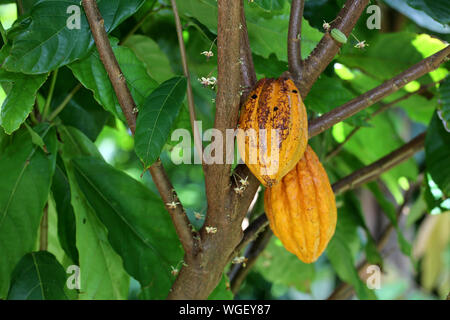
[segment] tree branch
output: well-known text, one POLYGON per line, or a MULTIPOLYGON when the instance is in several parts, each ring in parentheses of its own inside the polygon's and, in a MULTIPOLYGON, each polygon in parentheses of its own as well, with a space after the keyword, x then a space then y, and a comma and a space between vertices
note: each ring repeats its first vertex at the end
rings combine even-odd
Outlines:
MULTIPOLYGON (((385 172, 398 165, 413 156, 417 152, 423 148, 425 139, 426 133, 422 133, 408 143, 390 153, 384 157, 373 163, 356 171, 349 175, 341 179, 332 185, 332 189, 336 195, 352 189, 354 189, 375 179, 385 172)), ((257 233, 261 232, 262 230, 267 224, 264 224, 267 220, 265 213, 247 227, 244 233, 243 239, 253 239, 257 233)), ((241 248, 245 246, 245 243, 240 243, 238 247, 241 248)), ((236 255, 240 251, 235 251, 236 255)))
MULTIPOLYGON (((314 83, 334 58, 338 52, 342 44, 333 39, 327 31, 321 40, 308 58, 304 62, 301 78, 294 80, 301 93, 302 97, 306 97, 314 83)), ((331 25, 331 29, 335 28, 338 29, 348 37, 365 8, 369 2, 369 0, 347 0, 347 1, 335 20, 331 25)))
POLYGON ((341 179, 332 185, 333 190, 335 194, 339 194, 349 190, 354 189, 362 185, 375 179, 385 172, 398 165, 413 156, 417 152, 423 148, 425 139, 426 133, 422 133, 408 143, 368 166, 364 167, 341 179))
MULTIPOLYGON (((408 93, 397 99, 389 103, 384 104, 366 118, 365 120, 368 121, 372 120, 376 116, 382 113, 392 107, 396 105, 400 102, 408 99, 416 94, 420 94, 426 92, 430 88, 434 86, 440 82, 435 82, 421 86, 421 88, 413 92, 408 93)), ((325 159, 326 161, 338 155, 348 141, 363 127, 357 125, 346 137, 344 141, 339 144, 331 151, 327 154, 325 159)))
POLYGON ((179 44, 182 63, 184 74, 187 79, 187 95, 189 110, 190 119, 193 135, 194 133, 194 141, 195 147, 203 164, 203 147, 200 136, 198 127, 196 123, 195 105, 190 76, 187 59, 186 51, 183 38, 182 31, 182 27, 177 7, 175 0, 171 0, 172 9, 174 14, 176 25, 177 35, 179 44))
POLYGON ((419 78, 428 73, 438 68, 450 53, 450 46, 447 47, 433 55, 425 59, 408 69, 392 79, 358 97, 339 107, 334 109, 318 118, 313 120, 309 124, 309 138, 313 137, 330 128, 334 125, 346 119, 363 110, 391 94, 399 90, 408 83, 419 78))
POLYGON ((238 292, 241 285, 245 279, 251 269, 256 263, 257 259, 264 250, 268 244, 273 234, 270 228, 266 227, 264 231, 259 234, 256 240, 251 243, 246 250, 244 255, 247 260, 246 260, 245 264, 237 264, 233 266, 229 274, 231 291, 235 294, 238 292))
POLYGON ((288 34, 288 52, 289 72, 297 82, 301 81, 302 75, 302 66, 303 62, 301 54, 301 34, 302 20, 304 8, 305 0, 292 0, 290 15, 289 27, 288 34))
MULTIPOLYGON (((126 118, 129 127, 134 136, 136 125, 136 115, 135 111, 136 105, 132 97, 122 72, 113 52, 106 32, 104 28, 104 21, 99 11, 95 0, 83 0, 82 3, 102 62, 107 72, 117 97, 122 110, 126 118)), ((195 248, 193 236, 190 229, 188 219, 182 206, 179 205, 174 209, 167 208, 170 214, 176 230, 188 258, 195 248)), ((158 161, 150 167, 149 171, 164 203, 166 204, 178 200, 177 196, 160 161, 158 161)))

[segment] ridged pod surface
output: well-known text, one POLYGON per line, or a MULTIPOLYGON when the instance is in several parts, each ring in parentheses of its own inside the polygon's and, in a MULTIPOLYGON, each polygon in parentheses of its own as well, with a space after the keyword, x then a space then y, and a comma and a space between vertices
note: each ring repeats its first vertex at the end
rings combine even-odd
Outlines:
POLYGON ((334 233, 337 220, 337 212, 334 194, 326 172, 312 148, 308 146, 303 157, 297 164, 278 184, 266 189, 264 197, 265 209, 272 231, 281 241, 286 249, 297 256, 302 262, 309 263, 315 262, 323 252, 334 233))
POLYGON ((302 157, 307 145, 308 137, 307 115, 306 110, 298 90, 292 80, 284 77, 276 79, 261 79, 249 96, 241 111, 237 141, 238 146, 241 157, 251 171, 265 187, 269 187, 280 181, 282 177, 288 173, 302 157))

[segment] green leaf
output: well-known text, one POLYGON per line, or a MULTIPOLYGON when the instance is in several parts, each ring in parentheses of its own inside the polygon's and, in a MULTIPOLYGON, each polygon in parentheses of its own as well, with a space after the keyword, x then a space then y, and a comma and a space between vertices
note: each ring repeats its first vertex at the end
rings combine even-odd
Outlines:
POLYGON ((76 231, 76 247, 79 254, 79 260, 81 284, 81 291, 79 295, 79 299, 88 300, 96 299, 100 300, 119 299, 126 299, 128 294, 128 289, 130 278, 124 270, 121 257, 113 250, 107 239, 107 231, 85 198, 76 181, 71 164, 71 159, 80 155, 90 156, 102 159, 101 155, 93 143, 81 132, 75 128, 60 126, 58 129, 62 142, 63 140, 62 156, 66 170, 71 193, 71 203, 75 215, 76 231))
POLYGON ((172 126, 181 108, 185 95, 187 82, 185 77, 175 77, 163 83, 156 89, 152 93, 147 99, 143 105, 138 116, 137 120, 135 138, 135 148, 137 156, 143 161, 145 169, 149 167, 159 158, 161 151, 165 144, 171 131, 172 126))
MULTIPOLYGON (((265 58, 269 57, 271 53, 275 54, 280 61, 287 61, 287 41, 280 41, 280 39, 287 39, 290 6, 285 6, 283 11, 274 13, 267 16, 261 14, 262 9, 258 6, 253 6, 246 4, 246 14, 249 37, 253 52, 265 58)), ((180 14, 190 17, 194 17, 208 28, 212 33, 217 34, 217 1, 213 0, 178 0, 177 4, 180 14)), ((311 27, 308 22, 304 19, 302 25, 302 57, 304 58, 308 56, 322 37, 323 34, 316 29, 311 27)))
POLYGON ((309 291, 311 282, 314 276, 314 264, 306 264, 301 261, 293 254, 287 251, 283 246, 280 240, 273 236, 267 247, 257 261, 255 266, 255 270, 262 274, 267 280, 275 284, 280 284, 291 287, 291 286, 301 291, 309 291))
POLYGON ((26 128, 28 131, 31 137, 32 141, 32 143, 38 146, 45 152, 46 152, 46 147, 44 141, 40 135, 35 131, 26 123, 24 123, 26 128))
POLYGON ((414 8, 418 9, 423 11, 429 15, 434 19, 444 24, 450 24, 450 8, 449 4, 447 0, 408 0, 408 4, 414 8))
MULTIPOLYGON (((32 74, 46 73, 86 56, 94 45, 94 41, 86 17, 81 9, 79 0, 39 0, 32 8, 29 17, 22 21, 20 26, 14 26, 21 31, 16 33, 12 40, 13 44, 11 53, 5 61, 4 67, 10 71, 32 74), (80 9, 80 29, 68 28, 68 23, 72 14, 66 12, 72 4, 80 9)), ((144 2, 144 0, 98 0, 97 4, 104 20, 105 29, 109 33, 128 17, 135 13, 144 2)))
POLYGON ((450 168, 449 164, 450 154, 450 133, 445 130, 443 122, 441 121, 436 112, 431 121, 427 133, 425 145, 425 150, 427 170, 430 174, 432 178, 446 196, 450 196, 450 168))
MULTIPOLYGON (((10 87, 7 91, 7 96, 0 109, 0 124, 4 129, 6 133, 10 134, 17 130, 27 117, 32 110, 35 103, 37 92, 47 79, 48 74, 34 76, 20 73, 9 72, 2 68, 0 70, 0 84, 10 87)), ((1 49, 0 56, 0 62, 3 63, 5 55, 8 55, 9 46, 5 46, 1 49)))
POLYGON ((376 299, 374 292, 368 289, 368 288, 361 280, 355 266, 355 256, 359 246, 359 241, 357 233, 357 225, 352 221, 346 208, 342 207, 339 211, 339 215, 335 233, 326 250, 326 254, 337 273, 340 278, 354 287, 357 295, 360 299, 376 299))
POLYGON ((217 286, 210 295, 209 294, 208 300, 233 300, 233 294, 230 289, 229 286, 229 280, 228 278, 224 273, 221 280, 217 286))
POLYGON ((26 129, 22 129, 15 134, 11 143, 0 154, 0 255, 2 261, 0 265, 0 298, 5 298, 9 284, 11 273, 15 266, 25 254, 33 250, 44 206, 47 201, 55 163, 56 147, 56 140, 55 129, 42 124, 36 129, 44 139, 50 154, 46 154, 31 142, 30 136, 26 129))
POLYGON ((264 10, 269 11, 279 11, 283 9, 285 5, 285 0, 254 0, 253 2, 264 10))
POLYGON ((67 274, 62 266, 51 253, 44 251, 32 252, 25 255, 16 266, 11 277, 11 285, 8 296, 8 300, 68 300, 65 289, 67 274))
POLYGON ((108 230, 108 239, 114 249, 122 258, 124 262, 124 266, 128 273, 140 282, 141 286, 151 290, 154 299, 162 299, 166 298, 174 278, 171 274, 171 266, 176 267, 182 259, 182 250, 170 218, 162 202, 152 193, 148 189, 125 173, 115 169, 103 161, 93 157, 82 157, 73 159, 72 163, 78 184, 84 195, 99 218, 108 230))
POLYGON ((439 87, 440 107, 438 113, 439 117, 444 121, 447 128, 450 128, 450 76, 447 76, 445 80, 441 83, 439 87))
POLYGON ((141 35, 133 35, 124 42, 123 45, 130 48, 136 55, 145 65, 148 73, 152 78, 159 82, 162 82, 167 80, 174 76, 169 60, 165 54, 161 50, 156 42, 152 39, 148 37, 141 35))
MULTIPOLYGON (((115 116, 125 121, 125 119, 113 88, 103 64, 101 61, 97 49, 90 56, 78 62, 73 63, 69 66, 78 80, 87 88, 93 91, 96 101, 115 116)), ((146 71, 145 65, 138 59, 131 49, 117 45, 117 41, 113 39, 112 48, 123 73, 138 109, 153 90, 158 85, 156 81, 151 78, 146 71)))
POLYGON ((366 185, 372 192, 383 211, 386 215, 390 222, 394 227, 397 233, 397 238, 399 246, 401 250, 406 256, 411 257, 411 245, 406 239, 403 234, 402 229, 398 226, 397 211, 394 205, 388 200, 386 198, 376 183, 373 182, 366 185))
POLYGON ((75 264, 79 264, 79 255, 76 246, 76 227, 75 214, 71 202, 71 197, 70 186, 65 168, 61 158, 58 157, 54 176, 51 188, 55 202, 58 222, 57 226, 58 234, 58 238, 61 246, 69 258, 70 257, 75 264))

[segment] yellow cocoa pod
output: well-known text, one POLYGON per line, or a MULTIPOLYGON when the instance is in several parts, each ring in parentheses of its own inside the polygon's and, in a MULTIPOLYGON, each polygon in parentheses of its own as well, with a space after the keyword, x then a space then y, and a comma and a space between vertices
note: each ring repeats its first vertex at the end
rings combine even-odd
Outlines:
POLYGON ((264 197, 265 209, 272 231, 281 241, 286 249, 297 256, 302 262, 309 263, 315 262, 323 252, 334 233, 337 220, 337 212, 334 194, 327 175, 314 151, 308 146, 303 157, 297 164, 278 184, 266 189, 264 197))
POLYGON ((298 90, 293 81, 285 77, 281 77, 277 79, 261 79, 249 96, 241 111, 237 139, 240 156, 252 172, 264 186, 269 187, 275 184, 294 167, 303 155, 307 145, 308 135, 307 116, 305 107, 298 90))

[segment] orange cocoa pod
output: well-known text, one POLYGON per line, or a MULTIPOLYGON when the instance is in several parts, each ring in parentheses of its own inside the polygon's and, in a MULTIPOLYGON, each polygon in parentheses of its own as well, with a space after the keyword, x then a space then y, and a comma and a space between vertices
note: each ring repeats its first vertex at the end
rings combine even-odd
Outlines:
POLYGON ((294 167, 303 155, 307 145, 308 135, 307 116, 305 107, 298 90, 293 81, 285 77, 281 77, 277 79, 261 79, 249 96, 241 111, 237 136, 237 140, 240 156, 252 172, 264 186, 269 187, 275 184, 294 167))
POLYGON ((266 213, 272 230, 281 241, 286 249, 297 256, 302 262, 309 263, 316 261, 323 252, 334 233, 337 220, 337 212, 334 194, 327 175, 315 152, 308 146, 303 157, 291 171, 277 184, 265 190, 264 200, 266 213))

